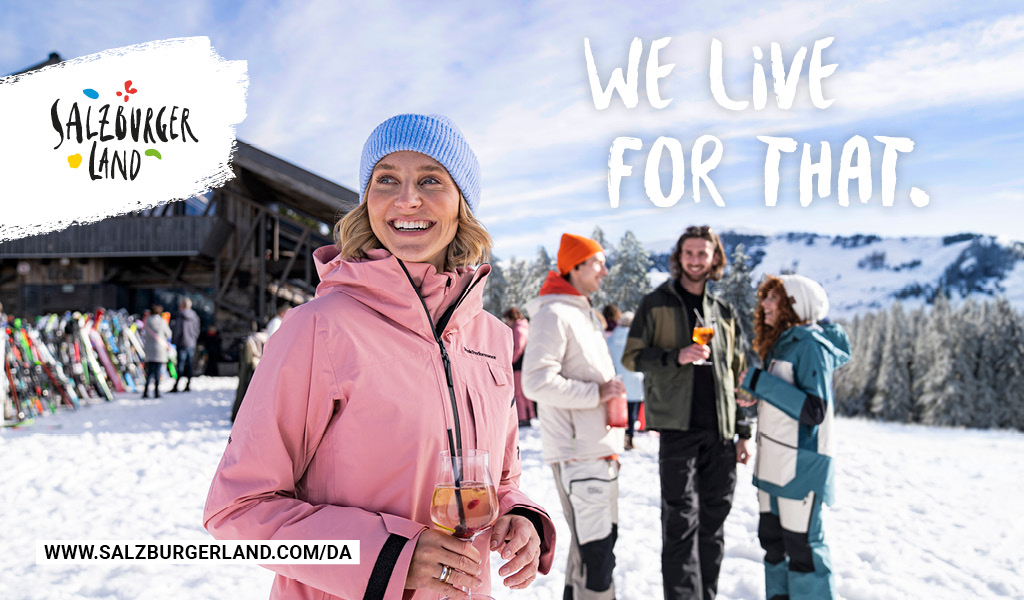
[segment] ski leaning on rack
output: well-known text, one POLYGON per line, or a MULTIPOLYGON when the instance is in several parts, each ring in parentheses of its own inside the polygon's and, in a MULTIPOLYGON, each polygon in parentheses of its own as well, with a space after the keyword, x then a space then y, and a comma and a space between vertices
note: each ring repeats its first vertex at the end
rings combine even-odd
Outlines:
MULTIPOLYGON (((92 398, 113 401, 115 392, 135 391, 144 379, 143 367, 145 359, 140 332, 140 320, 122 310, 109 312, 99 308, 95 314, 66 312, 62 315, 52 314, 38 317, 31 320, 18 318, 0 324, 0 414, 4 427, 16 427, 30 424, 34 419, 57 412, 61 408, 74 410, 88 404, 92 398)), ((172 346, 167 368, 174 376, 175 356, 172 346)))

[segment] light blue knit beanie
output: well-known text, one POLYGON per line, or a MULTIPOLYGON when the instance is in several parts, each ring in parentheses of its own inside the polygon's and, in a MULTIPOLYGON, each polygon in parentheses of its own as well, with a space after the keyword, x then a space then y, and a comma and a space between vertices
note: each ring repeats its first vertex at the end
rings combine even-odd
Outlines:
POLYGON ((478 159, 455 124, 447 117, 440 115, 401 114, 391 117, 376 127, 364 144, 360 165, 360 199, 364 197, 373 170, 378 161, 388 154, 399 151, 415 151, 429 156, 444 166, 464 196, 471 210, 475 212, 480 196, 480 169, 478 159))

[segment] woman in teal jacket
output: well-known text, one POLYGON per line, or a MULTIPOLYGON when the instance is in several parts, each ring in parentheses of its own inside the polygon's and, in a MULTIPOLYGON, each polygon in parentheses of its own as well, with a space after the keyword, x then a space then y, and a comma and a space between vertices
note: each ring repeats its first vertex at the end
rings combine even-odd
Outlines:
POLYGON ((769 600, 786 598, 824 600, 836 597, 829 553, 821 526, 821 504, 833 504, 833 426, 832 373, 850 359, 848 336, 840 325, 821 323, 828 311, 828 299, 821 285, 801 275, 767 276, 758 290, 754 347, 761 358, 763 366, 746 371, 740 386, 757 399, 743 405, 758 404, 758 427, 754 482, 758 489, 760 512, 759 537, 765 552, 766 596, 769 600))

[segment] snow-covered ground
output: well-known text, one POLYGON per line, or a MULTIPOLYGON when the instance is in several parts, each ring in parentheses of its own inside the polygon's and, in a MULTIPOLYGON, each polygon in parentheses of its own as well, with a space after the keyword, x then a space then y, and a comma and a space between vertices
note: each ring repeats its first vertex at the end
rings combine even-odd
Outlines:
MULTIPOLYGON (((34 565, 35 540, 205 540, 200 519, 208 485, 227 438, 235 378, 198 378, 192 392, 145 401, 123 394, 117 401, 37 420, 31 427, 0 432, 0 452, 6 472, 0 491, 0 599, 266 598, 273 575, 257 566, 137 564, 34 565)), ((1024 598, 1024 519, 1020 516, 1024 487, 1024 434, 906 426, 840 419, 839 502, 824 514, 841 596, 852 600, 911 599, 1024 598)), ((624 453, 620 487, 620 531, 615 579, 620 600, 660 599, 660 527, 656 436, 641 433, 636 451, 624 453)), ((727 524, 727 553, 722 570, 719 599, 763 599, 755 496, 748 467, 741 467, 735 505, 727 524)), ((568 536, 549 470, 540 459, 539 432, 535 426, 522 432, 523 487, 552 513, 564 541, 568 536)), ((566 547, 559 545, 553 571, 525 591, 494 590, 497 599, 561 599, 566 547)))

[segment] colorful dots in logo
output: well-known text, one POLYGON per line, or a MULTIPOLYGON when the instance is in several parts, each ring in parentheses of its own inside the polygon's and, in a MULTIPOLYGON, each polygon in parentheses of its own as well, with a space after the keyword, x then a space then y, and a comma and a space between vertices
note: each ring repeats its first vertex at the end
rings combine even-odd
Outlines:
POLYGON ((123 96, 125 102, 127 102, 131 94, 135 94, 138 90, 132 87, 131 88, 132 80, 125 80, 124 85, 125 92, 123 95, 121 91, 115 92, 118 97, 123 96))
POLYGON ((84 94, 91 99, 98 99, 99 95, 99 94, 96 90, 89 88, 83 90, 84 94))
POLYGON ((81 154, 76 153, 67 157, 68 163, 71 168, 76 169, 81 165, 83 158, 81 154))
POLYGON ((152 148, 150 149, 145 150, 144 154, 147 156, 153 156, 157 158, 158 159, 162 160, 162 158, 161 153, 157 150, 152 148))

